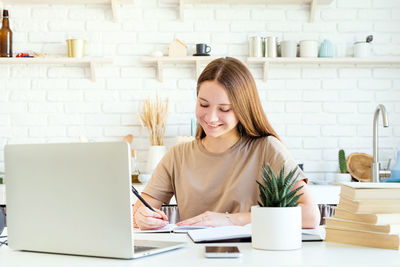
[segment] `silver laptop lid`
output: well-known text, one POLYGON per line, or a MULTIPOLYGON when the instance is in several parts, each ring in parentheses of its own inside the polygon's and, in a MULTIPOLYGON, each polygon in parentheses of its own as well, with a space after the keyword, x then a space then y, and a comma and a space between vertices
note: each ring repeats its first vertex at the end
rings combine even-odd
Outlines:
POLYGON ((5 170, 6 174, 8 241, 10 247, 14 249, 106 257, 127 258, 133 258, 133 237, 132 206, 130 196, 130 189, 131 185, 129 147, 126 142, 106 142, 102 143, 42 144, 14 145, 5 145, 5 170))

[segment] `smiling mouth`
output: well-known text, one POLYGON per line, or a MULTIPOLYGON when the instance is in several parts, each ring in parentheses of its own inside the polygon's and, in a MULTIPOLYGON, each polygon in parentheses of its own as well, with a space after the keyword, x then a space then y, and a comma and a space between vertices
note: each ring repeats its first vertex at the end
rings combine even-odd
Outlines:
POLYGON ((208 127, 212 128, 216 128, 222 125, 223 124, 212 124, 206 123, 208 127))

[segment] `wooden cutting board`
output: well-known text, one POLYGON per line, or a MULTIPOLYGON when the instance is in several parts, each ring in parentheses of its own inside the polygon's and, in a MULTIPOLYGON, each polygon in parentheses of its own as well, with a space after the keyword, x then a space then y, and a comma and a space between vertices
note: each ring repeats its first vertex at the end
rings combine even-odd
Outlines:
POLYGON ((371 178, 371 165, 373 161, 373 157, 371 155, 363 153, 353 153, 348 156, 347 161, 347 168, 352 177, 361 182, 370 182, 371 178))

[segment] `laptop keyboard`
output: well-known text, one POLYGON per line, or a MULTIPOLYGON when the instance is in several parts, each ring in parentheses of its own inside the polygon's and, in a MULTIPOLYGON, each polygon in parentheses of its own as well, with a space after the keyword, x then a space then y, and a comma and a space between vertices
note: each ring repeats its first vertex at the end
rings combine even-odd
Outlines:
POLYGON ((143 246, 136 246, 135 244, 134 248, 134 252, 136 253, 150 250, 155 249, 158 247, 143 246))

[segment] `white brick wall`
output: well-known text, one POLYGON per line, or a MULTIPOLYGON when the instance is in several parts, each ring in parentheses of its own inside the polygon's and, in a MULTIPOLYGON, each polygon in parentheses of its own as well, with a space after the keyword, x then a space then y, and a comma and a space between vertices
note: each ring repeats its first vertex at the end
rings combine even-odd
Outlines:
MULTIPOLYGON (((134 5, 128 5, 119 10, 120 22, 112 22, 112 12, 108 6, 88 5, 66 6, 31 6, 27 5, 7 6, 10 10, 15 52, 33 50, 55 56, 66 55, 66 38, 74 36, 87 39, 87 55, 92 56, 106 56, 114 58, 116 64, 99 67, 97 82, 91 82, 89 69, 78 66, 46 65, 0 65, 0 143, 74 142, 83 134, 93 141, 118 140, 131 132, 134 136, 134 146, 138 151, 140 167, 144 167, 149 143, 147 130, 142 128, 136 115, 142 100, 156 95, 170 98, 170 108, 165 142, 170 146, 174 144, 176 135, 188 135, 194 111, 196 81, 194 77, 194 67, 190 65, 170 65, 165 70, 163 83, 157 80, 155 68, 141 63, 141 58, 156 50, 168 53, 167 45, 176 37, 187 43, 189 55, 193 53, 195 43, 204 42, 212 46, 212 55, 237 57, 243 61, 248 53, 247 39, 253 34, 274 35, 282 39, 300 40, 305 39, 329 40, 344 47, 349 56, 353 41, 364 40, 366 35, 374 34, 373 53, 381 56, 400 55, 400 0, 335 0, 331 5, 318 8, 314 24, 308 21, 309 11, 307 5, 184 5, 185 22, 179 21, 178 0, 137 0, 134 5)), ((271 122, 297 161, 304 163, 307 174, 311 180, 324 180, 327 174, 337 170, 337 150, 343 148, 349 154, 353 152, 372 153, 372 119, 375 106, 381 102, 387 107, 390 125, 387 129, 379 128, 380 156, 385 163, 389 157, 395 160, 396 151, 400 149, 400 70, 398 66, 300 65, 271 66, 268 81, 264 83, 262 69, 256 65, 249 65, 256 80, 263 106, 271 122)), ((4 168, 0 156, 0 171, 4 168)))

